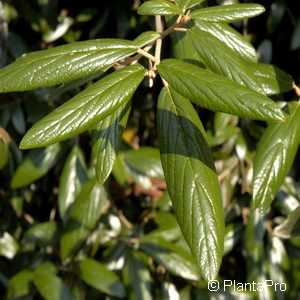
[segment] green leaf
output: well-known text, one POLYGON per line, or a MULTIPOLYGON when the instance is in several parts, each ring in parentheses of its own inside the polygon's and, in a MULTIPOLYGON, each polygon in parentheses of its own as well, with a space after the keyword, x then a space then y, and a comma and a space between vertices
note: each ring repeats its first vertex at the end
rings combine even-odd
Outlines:
POLYGON ((180 8, 187 9, 195 6, 205 1, 206 0, 176 0, 177 3, 180 8))
POLYGON ((218 74, 223 75, 230 79, 255 91, 265 94, 275 94, 287 91, 292 88, 293 80, 291 77, 281 70, 270 65, 263 65, 255 63, 246 62, 238 56, 237 56, 233 50, 229 48, 221 41, 209 32, 204 31, 194 26, 193 29, 189 30, 187 34, 189 35, 194 48, 201 60, 210 70, 218 74))
POLYGON ((52 272, 51 269, 49 270, 45 267, 41 268, 37 268, 34 272, 34 282, 39 292, 43 297, 46 300, 75 300, 68 288, 66 286, 61 279, 52 272))
POLYGON ((160 74, 178 93, 200 106, 214 111, 218 111, 236 115, 242 117, 263 120, 280 121, 284 120, 284 115, 276 104, 270 99, 265 96, 253 91, 219 75, 213 73, 193 65, 174 59, 168 59, 162 61, 157 67, 160 74))
POLYGON ((60 241, 61 255, 62 261, 73 255, 78 249, 83 242, 95 227, 101 215, 103 205, 107 199, 106 191, 103 186, 96 184, 96 179, 92 177, 82 188, 82 189, 74 203, 71 210, 60 241))
POLYGON ((8 259, 12 259, 17 253, 19 249, 19 244, 11 234, 7 232, 2 232, 0 238, 0 256, 6 257, 8 259))
POLYGON ((113 113, 116 109, 130 100, 134 92, 142 80, 146 70, 139 64, 125 67, 116 71, 97 82, 68 101, 59 107, 31 128, 22 139, 20 146, 23 149, 35 147, 42 147, 66 139, 83 132, 92 126, 98 121, 103 119, 113 113))
POLYGON ((95 164, 97 180, 101 185, 107 179, 112 170, 116 157, 118 151, 120 146, 121 139, 121 135, 123 130, 126 126, 130 111, 131 107, 131 103, 129 102, 121 106, 105 119, 100 121, 96 124, 92 130, 93 140, 93 155, 96 160, 96 166, 95 164))
MULTIPOLYGON (((222 202, 219 184, 217 177, 211 152, 205 137, 205 132, 196 112, 190 102, 171 89, 164 88, 159 96, 158 107, 158 130, 162 163, 170 196, 178 223, 195 259, 200 267, 203 277, 207 280, 215 278, 217 276, 223 254, 224 234, 224 222, 222 202)), ((184 81, 185 77, 194 85, 192 77, 195 73, 190 71, 188 64, 182 63, 188 67, 183 70, 189 71, 189 76, 183 76, 180 80, 184 81)))
POLYGON ((190 253, 172 243, 165 240, 161 238, 153 238, 150 234, 149 236, 145 235, 140 241, 140 249, 142 250, 155 260, 158 263, 164 266, 167 270, 173 274, 189 280, 199 280, 200 278, 199 270, 197 265, 190 253))
POLYGON ((107 269, 106 265, 103 264, 93 259, 88 258, 83 260, 82 260, 77 263, 77 272, 81 279, 89 285, 102 292, 112 296, 119 297, 125 297, 125 291, 124 287, 122 283, 116 274, 111 271, 107 269))
POLYGON ((123 278, 124 284, 127 289, 127 300, 153 300, 151 288, 151 278, 149 270, 145 261, 139 252, 127 250, 125 258, 125 262, 122 271, 123 278))
POLYGON ((182 9, 181 9, 173 3, 167 0, 151 0, 153 1, 149 1, 145 2, 138 8, 137 13, 143 15, 174 15, 179 14, 179 15, 183 13, 182 9))
POLYGON ((293 238, 300 235, 300 207, 298 207, 298 208, 291 212, 288 216, 284 221, 283 223, 275 227, 273 231, 273 235, 286 239, 293 238))
POLYGON ((134 44, 141 48, 147 45, 148 44, 153 42, 159 38, 160 38, 160 34, 158 32, 152 31, 146 31, 141 34, 136 38, 133 40, 134 44))
POLYGON ((34 280, 33 271, 24 269, 13 276, 10 280, 8 286, 7 295, 8 299, 14 299, 20 297, 25 296, 32 293, 34 289, 33 288, 33 278, 34 280))
POLYGON ((164 175, 161 163, 159 151, 158 149, 150 147, 142 147, 137 150, 130 150, 125 152, 123 158, 124 156, 124 162, 129 166, 131 170, 134 169, 150 178, 156 178, 162 180, 164 179, 164 175))
POLYGON ((82 186, 87 179, 87 172, 84 157, 82 152, 79 146, 74 146, 67 159, 64 166, 62 173, 60 177, 59 187, 58 200, 59 211, 61 218, 66 219, 71 207, 75 200, 82 186))
POLYGON ((11 184, 11 188, 18 188, 26 186, 42 177, 55 165, 58 160, 60 156, 61 149, 61 145, 58 143, 43 149, 39 149, 31 150, 26 156, 23 162, 19 166, 16 171, 12 179, 11 184))
POLYGON ((270 124, 261 139, 257 151, 254 161, 253 172, 253 195, 254 207, 259 209, 264 212, 268 209, 275 196, 288 173, 291 168, 293 162, 296 155, 300 140, 300 104, 295 102, 290 102, 287 108, 290 114, 284 123, 274 123, 270 124))
POLYGON ((0 138, 0 169, 4 168, 8 162, 9 158, 9 149, 7 144, 0 138))
POLYGON ((47 221, 49 222, 44 222, 33 226, 28 230, 25 232, 24 239, 27 242, 33 242, 42 247, 43 247, 56 244, 58 242, 60 233, 60 227, 58 223, 54 221, 47 221))
POLYGON ((133 54, 138 50, 138 46, 131 41, 114 39, 98 39, 100 40, 81 41, 45 50, 25 54, 13 63, 0 70, 0 92, 5 92, 29 90, 34 88, 51 86, 90 75, 113 64, 122 59, 133 54))
POLYGON ((229 48, 235 52, 235 55, 248 62, 257 63, 258 58, 255 49, 247 39, 237 31, 227 24, 221 23, 206 22, 204 21, 196 20, 193 25, 201 30, 208 32, 217 38, 225 44, 229 48))
POLYGON ((210 7, 198 9, 191 12, 191 18, 197 19, 209 22, 223 22, 228 23, 244 19, 245 18, 249 18, 254 17, 259 15, 265 11, 264 7, 258 4, 238 4, 234 5, 227 5, 210 7))

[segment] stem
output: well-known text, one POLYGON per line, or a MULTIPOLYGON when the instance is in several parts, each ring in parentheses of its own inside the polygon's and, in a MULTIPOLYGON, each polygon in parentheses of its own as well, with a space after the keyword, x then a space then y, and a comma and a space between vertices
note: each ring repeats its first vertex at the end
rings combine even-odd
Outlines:
POLYGON ((157 62, 157 60, 154 56, 142 49, 138 49, 138 50, 137 52, 143 56, 144 56, 149 59, 155 63, 157 62))
POLYGON ((296 94, 298 95, 296 96, 300 96, 300 89, 294 82, 293 86, 293 90, 294 89, 296 94))
MULTIPOLYGON (((158 38, 156 41, 155 57, 157 61, 156 61, 155 65, 159 63, 160 61, 161 55, 162 41, 162 37, 158 38)), ((161 34, 163 31, 163 26, 162 19, 160 15, 156 15, 155 18, 155 23, 156 31, 161 34)))

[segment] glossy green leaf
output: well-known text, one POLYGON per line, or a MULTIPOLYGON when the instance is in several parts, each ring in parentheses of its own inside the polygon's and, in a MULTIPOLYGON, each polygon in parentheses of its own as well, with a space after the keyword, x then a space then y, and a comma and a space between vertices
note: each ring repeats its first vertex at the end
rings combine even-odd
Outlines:
POLYGON ((133 54, 138 50, 138 46, 131 41, 114 39, 98 39, 100 40, 81 41, 41 51, 34 52, 26 54, 19 58, 13 63, 0 70, 0 92, 22 91, 40 87, 52 86, 79 78, 87 76, 109 66, 118 61, 133 54))
POLYGON ((59 213, 62 218, 66 218, 69 212, 71 207, 75 200, 82 186, 87 179, 87 172, 84 157, 82 152, 79 146, 74 146, 67 159, 64 166, 62 173, 60 177, 58 199, 59 213))
POLYGON ((81 279, 89 285, 100 291, 109 295, 117 297, 121 297, 121 298, 125 296, 125 290, 123 284, 120 280, 116 274, 111 271, 103 264, 93 259, 88 258, 83 260, 82 260, 77 263, 77 272, 81 279))
POLYGON ((11 188, 18 188, 23 187, 39 179, 45 175, 56 163, 59 158, 61 150, 61 145, 58 143, 42 149, 38 149, 32 150, 27 154, 23 162, 19 166, 16 171, 12 179, 11 184, 11 188))
POLYGON ((124 153, 124 159, 125 163, 129 166, 131 170, 134 169, 143 174, 151 178, 155 178, 163 180, 164 179, 164 175, 161 163, 159 151, 158 149, 150 147, 142 147, 137 150, 129 150, 124 153))
POLYGON ((137 10, 138 14, 145 15, 172 15, 179 14, 179 15, 183 13, 182 9, 181 9, 173 3, 167 0, 150 0, 152 1, 147 1, 142 4, 137 10))
POLYGON ((59 239, 60 231, 60 227, 58 223, 54 221, 49 221, 47 222, 40 223, 38 224, 33 226, 26 231, 24 236, 24 240, 27 242, 33 242, 40 246, 44 247, 49 245, 53 245, 57 243, 59 239))
POLYGON ((125 258, 124 266, 122 272, 124 284, 127 290, 127 300, 153 300, 152 294, 151 287, 151 278, 149 270, 145 261, 139 252, 127 250, 125 258))
POLYGON ((195 6, 205 1, 206 0, 176 0, 177 3, 180 8, 187 9, 195 6))
POLYGON ((227 5, 210 7, 198 9, 191 12, 190 16, 193 18, 209 22, 224 22, 228 23, 244 19, 245 18, 249 18, 254 17, 259 15, 265 11, 264 7, 258 4, 238 4, 234 5, 227 5))
POLYGON ((153 31, 146 31, 141 34, 136 38, 133 40, 134 44, 141 48, 142 47, 146 46, 148 44, 153 42, 159 38, 160 36, 161 35, 157 32, 153 31))
POLYGON ((6 257, 8 259, 12 259, 17 253, 19 249, 19 244, 11 234, 7 232, 3 232, 0 236, 0 256, 6 257))
POLYGON ((43 297, 46 300, 75 300, 70 291, 67 287, 62 280, 62 279, 57 276, 50 270, 49 271, 46 267, 44 268, 37 268, 34 272, 34 282, 39 292, 43 297))
POLYGON ((93 141, 93 155, 96 160, 96 166, 95 164, 97 180, 101 185, 107 179, 112 170, 121 141, 121 135, 123 130, 126 126, 130 111, 131 107, 131 103, 129 102, 123 105, 122 105, 110 115, 103 120, 99 121, 92 129, 93 141))
POLYGON ((300 207, 298 207, 298 208, 291 212, 288 216, 284 221, 283 223, 274 228, 273 234, 281 238, 287 239, 295 237, 300 235, 300 207))
POLYGON ((165 240, 161 238, 154 238, 150 236, 145 235, 140 241, 140 249, 142 250, 155 260, 158 263, 164 266, 167 270, 173 274, 189 280, 199 280, 200 278, 199 270, 194 259, 188 252, 172 243, 165 240))
POLYGON ((254 207, 259 208, 261 211, 266 212, 274 198, 290 169, 294 160, 300 141, 300 104, 292 101, 287 108, 290 114, 284 123, 274 123, 270 124, 261 139, 257 151, 254 161, 253 172, 253 195, 254 207))
MULTIPOLYGON (((219 184, 217 177, 211 152, 205 137, 205 132, 196 112, 190 102, 171 89, 164 88, 159 96, 158 107, 158 130, 162 163, 170 196, 178 223, 195 259, 200 267, 203 277, 208 280, 216 277, 219 269, 223 253, 224 235, 224 223, 223 210, 219 184)), ((192 75, 198 75, 190 71, 187 79, 192 81, 192 75)), ((189 72, 189 67, 189 66, 185 70, 189 72)), ((180 80, 184 81, 184 77, 180 80)))
POLYGON ((8 285, 7 296, 9 300, 24 296, 30 294, 34 291, 33 286, 33 282, 34 276, 32 271, 24 269, 13 276, 10 280, 8 285))
POLYGON ((192 29, 186 34, 190 35, 191 41, 195 50, 198 54, 202 62, 212 71, 218 74, 223 75, 230 79, 255 91, 265 94, 275 94, 287 91, 292 88, 293 80, 290 76, 281 70, 271 65, 263 65, 254 63, 246 62, 238 56, 237 56, 233 50, 229 48, 221 41, 209 32, 203 31, 196 27, 192 29))
POLYGON ((255 49, 247 39, 237 31, 228 24, 220 23, 208 22, 204 21, 196 20, 194 26, 213 35, 225 44, 229 48, 234 51, 236 56, 238 56, 244 60, 249 62, 256 63, 258 59, 255 49))
POLYGON ((107 199, 106 191, 103 186, 96 184, 96 180, 97 179, 93 178, 86 183, 82 188, 72 207, 60 241, 61 256, 62 260, 64 260, 69 257, 73 255, 78 249, 82 243, 96 226, 99 219, 101 215, 103 205, 107 199))
POLYGON ((107 76, 80 93, 59 107, 31 128, 22 139, 20 146, 22 149, 45 146, 66 139, 83 132, 95 124, 96 122, 105 118, 111 114, 119 107, 123 104, 128 102, 145 75, 146 70, 140 65, 131 65, 118 70, 107 76))
POLYGON ((284 120, 284 115, 276 104, 270 99, 265 96, 260 94, 223 77, 193 65, 174 59, 168 59, 162 61, 158 66, 158 70, 161 76, 180 94, 200 106, 214 111, 218 111, 236 115, 242 117, 263 120, 280 121, 284 120))

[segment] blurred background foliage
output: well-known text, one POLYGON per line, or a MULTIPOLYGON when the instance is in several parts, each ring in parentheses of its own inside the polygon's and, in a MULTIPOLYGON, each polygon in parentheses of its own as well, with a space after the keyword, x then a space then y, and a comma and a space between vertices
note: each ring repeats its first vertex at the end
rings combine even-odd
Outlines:
MULTIPOLYGON (((271 290, 260 293, 233 292, 209 292, 182 237, 173 214, 160 163, 155 121, 155 110, 159 87, 150 89, 146 81, 135 95, 129 123, 123 134, 123 145, 111 175, 103 187, 96 184, 93 170, 94 160, 91 151, 91 139, 89 134, 45 148, 26 151, 18 150, 18 143, 30 126, 103 74, 98 74, 94 77, 69 83, 56 88, 44 88, 22 93, 0 94, 0 299, 37 299, 58 300, 81 299, 171 299, 300 299, 300 256, 299 211, 290 215, 300 204, 300 157, 298 153, 293 167, 277 195, 270 211, 264 217, 251 211, 251 182, 253 158, 257 144, 266 127, 266 123, 242 119, 221 113, 213 113, 197 109, 207 131, 208 140, 212 148, 221 185, 226 216, 225 252, 219 280, 230 279, 239 282, 261 282, 266 279, 287 283, 287 293, 271 290), (292 219, 293 229, 275 230, 288 216, 292 219)), ((80 40, 111 37, 133 39, 140 33, 153 27, 153 19, 136 15, 139 0, 92 1, 44 0, 1 0, 0 5, 0 67, 4 66, 26 52, 48 48, 80 40)), ((258 52, 260 61, 274 64, 291 74, 298 85, 300 77, 300 13, 297 1, 266 0, 254 2, 263 4, 267 10, 262 16, 232 25, 253 43, 258 52)), ((276 96, 276 100, 296 100, 294 92, 276 96)), ((227 4, 240 2, 236 0, 209 0, 208 4, 227 4)), ((165 58, 173 55, 170 40, 163 49, 165 58)))

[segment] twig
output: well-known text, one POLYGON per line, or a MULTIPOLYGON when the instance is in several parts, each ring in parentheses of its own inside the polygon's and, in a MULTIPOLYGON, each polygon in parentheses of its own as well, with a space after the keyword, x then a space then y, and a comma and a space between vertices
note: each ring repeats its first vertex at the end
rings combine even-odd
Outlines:
MULTIPOLYGON (((160 61, 161 54, 162 42, 162 37, 161 37, 156 40, 155 57, 157 61, 156 62, 154 66, 155 69, 156 63, 157 65, 160 61)), ((163 31, 163 26, 162 19, 160 15, 156 15, 155 18, 155 23, 156 31, 161 34, 163 31)))
POLYGON ((298 94, 296 95, 300 97, 300 89, 294 82, 293 84, 293 88, 295 91, 295 93, 298 94))
POLYGON ((138 49, 137 52, 143 56, 149 59, 155 63, 157 62, 157 60, 154 56, 142 49, 138 49))

